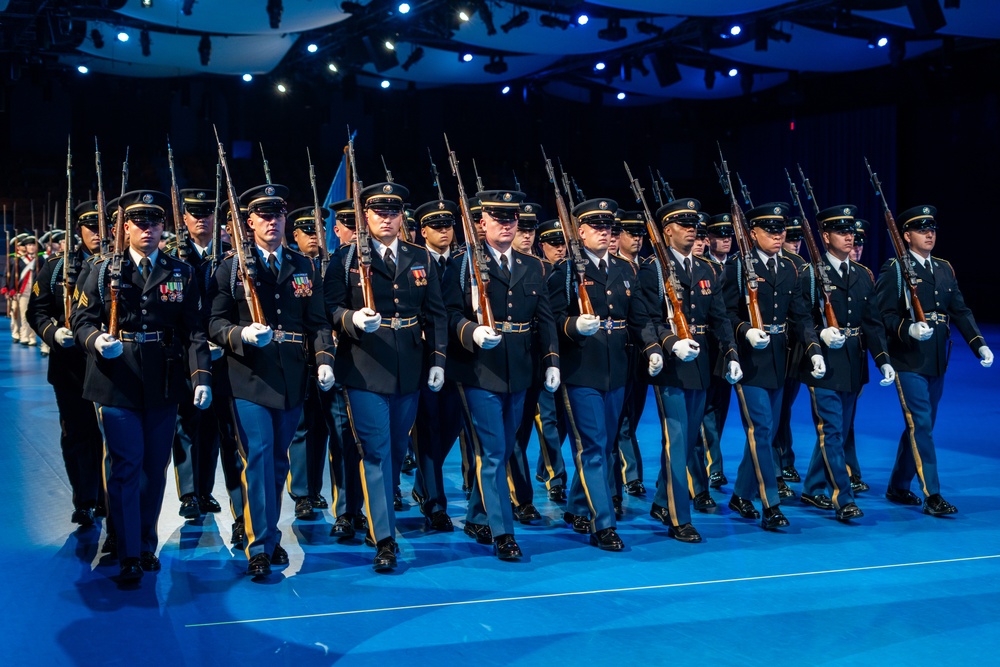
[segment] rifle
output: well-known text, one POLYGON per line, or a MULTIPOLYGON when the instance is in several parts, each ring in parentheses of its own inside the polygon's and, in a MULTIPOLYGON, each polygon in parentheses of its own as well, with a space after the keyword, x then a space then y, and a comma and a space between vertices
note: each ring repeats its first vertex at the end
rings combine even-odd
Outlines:
POLYGON ((129 150, 127 146, 125 159, 122 168, 122 184, 117 206, 117 217, 115 221, 114 246, 110 261, 110 286, 111 302, 108 329, 109 336, 117 339, 119 330, 118 305, 118 296, 121 286, 121 270, 125 249, 125 242, 124 223, 125 213, 122 198, 126 192, 128 180, 128 158, 129 150))
POLYGON ((652 166, 648 167, 651 180, 653 186, 654 198, 658 206, 664 205, 662 191, 660 185, 653 174, 652 166))
POLYGON ((108 257, 110 250, 110 237, 108 231, 106 215, 106 204, 103 186, 101 159, 96 135, 95 138, 95 156, 97 180, 97 194, 98 232, 100 239, 100 244, 99 253, 101 257, 108 257))
POLYGON ((513 175, 514 179, 515 190, 517 191, 521 191, 520 183, 519 182, 515 171, 512 170, 513 175))
POLYGON ((754 207, 750 196, 750 192, 748 188, 744 183, 741 178, 738 171, 736 174, 740 188, 741 193, 744 200, 745 205, 752 209, 754 207))
POLYGON ((431 170, 434 178, 434 185, 437 189, 439 200, 444 202, 444 196, 439 177, 439 173, 429 147, 428 148, 428 152, 431 170))
POLYGON ((75 253, 73 253, 73 235, 71 224, 73 210, 72 199, 72 167, 71 140, 68 136, 67 165, 66 169, 67 177, 67 191, 64 252, 63 257, 63 291, 65 327, 70 328, 69 322, 72 305, 72 289, 76 278, 75 253), (74 265, 71 270, 71 261, 74 265))
MULTIPOLYGON (((541 148, 549 179, 554 188, 558 219, 566 237, 567 257, 574 267, 578 275, 577 288, 578 304, 581 315, 594 315, 593 307, 585 286, 585 274, 588 262, 581 249, 579 233, 571 214, 562 196, 551 160, 546 156, 543 145, 541 148)), ((562 175, 564 184, 569 184, 564 171, 562 175)))
POLYGON ((674 193, 669 183, 664 179, 658 168, 657 172, 657 176, 661 182, 662 189, 664 194, 667 198, 664 203, 670 203, 675 200, 674 193))
POLYGON ((262 157, 265 176, 265 180, 266 184, 272 184, 270 170, 268 161, 265 155, 262 142, 259 142, 262 157))
POLYGON ((169 172, 170 170, 171 184, 170 194, 173 213, 173 221, 175 240, 175 248, 177 252, 177 257, 183 261, 187 261, 188 254, 187 233, 186 225, 182 222, 181 205, 175 172, 173 154, 169 138, 167 136, 169 172))
POLYGON ((715 165, 724 194, 730 196, 731 212, 733 219, 733 226, 739 252, 741 256, 747 291, 746 300, 751 327, 761 329, 763 324, 758 301, 758 278, 753 263, 753 245, 750 239, 746 221, 732 188, 730 173, 719 144, 719 150, 721 166, 715 165))
POLYGON ((324 278, 329 264, 329 251, 327 246, 327 242, 325 226, 323 220, 323 210, 320 206, 318 196, 316 182, 316 175, 309 148, 307 146, 307 157, 309 161, 309 174, 314 202, 314 213, 321 264, 321 276, 324 278))
MULTIPOLYGON (((561 162, 561 158, 557 158, 559 164, 563 189, 569 202, 568 211, 574 209, 575 205, 570 187, 570 180, 568 175, 565 171, 561 162)), ((544 156, 544 149, 543 151, 543 158, 544 156)))
POLYGON ((479 174, 475 159, 471 161, 473 162, 474 172, 476 179, 477 188, 477 192, 484 192, 484 186, 479 174))
MULTIPOLYGON (((415 243, 411 230, 407 221, 406 211, 404 209, 403 214, 404 219, 403 223, 400 227, 399 234, 402 239, 410 243, 415 243)), ((389 184, 394 182, 391 172, 388 168, 383 155, 380 156, 386 176, 386 180, 389 184)))
POLYGON ((230 174, 225 152, 214 123, 213 128, 216 138, 219 163, 225 176, 227 198, 230 206, 231 222, 231 234, 239 267, 240 277, 243 283, 245 297, 247 301, 252 321, 267 326, 265 316, 255 287, 256 271, 256 261, 252 247, 254 243, 248 236, 248 232, 240 215, 240 209, 238 199, 230 174))
POLYGON ((211 274, 214 275, 219 263, 221 256, 221 231, 222 225, 219 220, 219 214, 220 206, 219 202, 221 193, 221 163, 217 163, 216 177, 215 202, 213 216, 213 221, 212 252, 210 262, 210 266, 211 274))
POLYGON ((467 251, 469 258, 469 268, 471 280, 472 301, 477 317, 478 323, 496 330, 496 326, 487 291, 490 281, 486 255, 479 241, 473 224, 472 217, 458 167, 458 160, 455 152, 451 150, 446 133, 444 136, 450 164, 453 174, 456 178, 459 198, 459 203, 464 232, 466 237, 467 251))
POLYGON ((883 190, 876 173, 874 173, 866 157, 864 161, 869 174, 872 185, 881 201, 888 230, 909 291, 909 299, 911 311, 914 321, 919 322, 926 322, 925 315, 918 297, 917 290, 918 279, 913 264, 913 260, 905 245, 884 195, 883 190))
POLYGON ((360 196, 362 185, 357 175, 353 139, 348 125, 348 153, 351 176, 351 186, 356 225, 356 240, 359 257, 359 280, 362 293, 364 307, 375 312, 375 301, 371 281, 371 247, 369 241, 369 230, 362 206, 360 196))
POLYGON ((682 290, 672 266, 667 246, 662 236, 661 231, 654 220, 637 179, 633 177, 626 161, 624 166, 637 202, 641 203, 644 212, 646 224, 655 254, 663 268, 663 278, 664 298, 670 323, 674 334, 683 339, 692 339, 686 316, 683 311, 680 295, 682 290))
POLYGON ((814 194, 813 189, 809 180, 805 175, 803 170, 800 164, 797 164, 798 170, 802 179, 802 183, 808 199, 813 203, 814 213, 819 214, 820 210, 819 206, 814 194))
POLYGON ((828 276, 826 264, 822 260, 821 252, 805 212, 798 190, 786 168, 786 175, 790 188, 792 198, 798 207, 802 218, 802 225, 803 233, 809 253, 814 272, 819 276, 822 284, 824 305, 823 306, 827 326, 839 328, 830 297, 833 287, 828 276))
POLYGON ((571 178, 571 179, 574 190, 578 198, 581 202, 587 200, 584 194, 577 184, 575 177, 571 178))

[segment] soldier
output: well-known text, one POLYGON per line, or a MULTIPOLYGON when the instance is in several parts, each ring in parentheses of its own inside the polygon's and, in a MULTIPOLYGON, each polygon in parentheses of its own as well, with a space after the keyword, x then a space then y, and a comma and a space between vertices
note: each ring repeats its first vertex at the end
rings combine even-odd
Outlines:
POLYGON ((817 439, 803 486, 802 502, 824 510, 836 509, 837 520, 846 521, 863 516, 854 499, 844 451, 845 436, 852 424, 858 396, 868 380, 868 367, 865 355, 866 348, 883 374, 882 386, 887 386, 895 381, 895 373, 886 350, 885 333, 874 297, 874 278, 867 268, 849 260, 854 238, 856 207, 842 204, 817 213, 817 224, 821 229, 826 252, 822 265, 832 287, 829 296, 836 318, 837 328, 824 321, 824 287, 813 262, 804 267, 799 277, 801 291, 812 317, 812 327, 819 335, 828 373, 818 379, 808 372, 801 373, 802 382, 808 385, 817 439))
POLYGON ((704 257, 708 251, 709 245, 707 226, 710 222, 711 216, 704 212, 698 212, 698 224, 696 230, 696 236, 692 250, 695 257, 704 257))
POLYGON ((870 223, 866 220, 859 218, 855 220, 854 243, 851 253, 851 261, 859 262, 863 253, 866 238, 870 223))
MULTIPOLYGON (((28 303, 32 293, 32 287, 38 274, 45 264, 45 259, 38 254, 38 242, 35 236, 28 234, 24 234, 17 243, 18 259, 16 263, 14 278, 14 296, 17 302, 17 314, 18 318, 16 331, 12 330, 13 337, 23 346, 38 346, 36 332, 30 328, 27 316, 28 303)), ((12 317, 12 328, 14 326, 12 317)))
MULTIPOLYGON (((870 491, 870 486, 863 480, 859 461, 857 456, 853 414, 852 419, 844 443, 844 454, 850 478, 851 487, 854 494, 870 491)), ((859 263, 863 253, 867 232, 870 226, 869 222, 859 218, 855 218, 854 243, 850 256, 852 262, 859 263)))
POLYGON ((541 209, 540 205, 532 202, 526 202, 521 204, 517 227, 513 244, 514 249, 524 254, 533 255, 533 252, 541 209))
POLYGON ((67 327, 69 316, 65 311, 65 293, 75 291, 77 277, 84 262, 99 251, 100 241, 97 233, 98 219, 95 201, 85 201, 74 208, 75 225, 83 243, 68 257, 53 258, 42 267, 34 286, 27 310, 28 323, 53 350, 48 365, 47 380, 53 387, 59 412, 61 432, 60 443, 67 475, 72 492, 73 510, 70 521, 83 527, 93 526, 95 519, 95 511, 102 503, 101 463, 103 443, 93 402, 83 399, 83 391, 87 358, 86 351, 75 345, 72 331, 67 327), (63 269, 68 260, 69 285, 64 284, 63 269))
POLYGON ((540 249, 542 259, 550 263, 555 264, 566 258, 566 251, 565 240, 561 224, 558 219, 552 219, 544 222, 539 225, 537 232, 538 245, 540 249))
POLYGON ((376 571, 388 571, 396 568, 398 547, 395 538, 394 481, 398 476, 418 407, 419 389, 424 384, 436 391, 443 386, 448 328, 437 273, 438 267, 426 249, 398 240, 408 190, 400 184, 386 182, 370 186, 359 192, 366 223, 370 234, 366 248, 342 247, 332 259, 325 279, 326 307, 339 338, 336 371, 345 389, 348 414, 362 459, 360 467, 369 522, 367 542, 377 549, 373 564, 376 571), (359 271, 369 271, 370 288, 374 299, 373 309, 366 306, 359 271), (370 254, 370 267, 361 265, 359 253, 370 254), (423 361, 432 349, 426 380, 423 361))
POLYGON ((786 366, 793 333, 803 332, 807 339, 814 377, 823 377, 825 366, 813 329, 804 325, 806 317, 794 262, 781 254, 789 208, 786 203, 769 203, 751 210, 746 215, 753 244, 753 268, 757 276, 757 295, 762 327, 754 327, 750 320, 747 302, 747 284, 742 257, 738 256, 726 265, 725 292, 727 307, 734 329, 742 369, 745 374, 736 390, 747 439, 729 507, 743 518, 753 519, 761 518, 761 526, 767 531, 790 525, 780 508, 772 449, 786 376, 791 370, 786 366), (759 494, 763 507, 763 518, 751 501, 759 494))
POLYGON ((909 489, 914 476, 918 477, 921 490, 925 497, 923 512, 934 517, 957 513, 957 508, 941 496, 933 434, 938 404, 942 395, 950 345, 950 322, 954 322, 966 342, 987 369, 992 365, 993 355, 982 336, 960 290, 954 270, 949 262, 931 255, 936 242, 936 207, 918 206, 900 213, 900 230, 908 250, 902 259, 892 258, 884 265, 876 283, 876 295, 887 334, 892 365, 897 371, 896 384, 905 421, 886 495, 891 502, 904 505, 920 505, 922 500, 909 489), (900 261, 910 262, 918 280, 917 293, 925 320, 915 318, 909 307, 909 295, 900 261))
MULTIPOLYGON (((208 335, 227 350, 227 366, 233 394, 232 408, 237 429, 244 499, 243 517, 246 536, 247 575, 257 579, 271 574, 271 565, 287 565, 288 554, 280 544, 281 535, 277 528, 283 488, 289 471, 288 448, 300 418, 308 380, 306 341, 310 341, 316 362, 318 383, 324 391, 333 386, 333 352, 329 326, 324 316, 322 282, 311 260, 282 246, 285 235, 287 187, 269 183, 249 190, 240 195, 239 203, 247 207, 246 235, 251 240, 243 250, 249 265, 252 258, 256 269, 249 275, 266 324, 255 322, 251 309, 252 294, 245 284, 245 267, 239 267, 239 253, 231 254, 221 263, 209 285, 208 299, 211 304, 208 335)), ((232 224, 242 224, 235 217, 232 224)))
POLYGON ((76 343, 89 352, 83 397, 96 403, 110 461, 107 488, 109 510, 115 530, 122 583, 139 581, 145 571, 159 571, 157 526, 179 401, 188 396, 185 382, 190 376, 195 387, 192 400, 197 407, 206 408, 212 401, 210 355, 198 310, 199 294, 192 267, 157 250, 169 199, 161 192, 138 190, 124 194, 119 202, 123 209, 127 247, 120 260, 120 281, 111 260, 104 259, 90 270, 72 320, 76 343), (118 329, 116 338, 102 332, 107 327, 118 329))
POLYGON ((642 350, 652 375, 662 367, 662 355, 642 299, 631 299, 632 289, 638 290, 637 275, 631 264, 607 253, 617 203, 608 199, 591 199, 576 205, 571 213, 578 222, 582 256, 586 263, 584 285, 578 286, 576 268, 570 260, 557 264, 547 281, 557 328, 561 331, 560 364, 565 373, 561 398, 565 405, 576 467, 564 519, 577 532, 590 535, 590 543, 607 551, 620 551, 625 547, 615 528, 616 521, 607 468, 610 451, 617 436, 628 369, 626 328, 631 328, 642 342, 642 350), (586 288, 595 314, 582 314, 575 293, 578 287, 586 288))

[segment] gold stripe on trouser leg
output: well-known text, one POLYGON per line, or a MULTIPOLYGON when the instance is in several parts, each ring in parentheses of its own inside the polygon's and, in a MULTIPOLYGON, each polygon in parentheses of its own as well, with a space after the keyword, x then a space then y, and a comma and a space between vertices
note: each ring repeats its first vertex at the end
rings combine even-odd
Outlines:
POLYGON ((672 525, 676 526, 679 525, 674 497, 670 447, 670 440, 667 421, 666 412, 659 390, 654 389, 654 394, 656 399, 663 435, 663 448, 665 462, 664 466, 666 485, 667 506, 672 525))
POLYGON ((759 493, 762 503, 765 508, 769 508, 766 493, 766 489, 765 484, 757 454, 757 445, 755 435, 755 428, 749 412, 743 390, 740 384, 735 385, 741 408, 747 427, 747 438, 751 454, 751 457, 758 483, 759 493))
POLYGON ((922 459, 919 452, 915 438, 915 426, 913 422, 912 415, 907 405, 899 377, 897 373, 895 382, 907 427, 912 454, 914 458, 915 465, 925 497, 930 495, 926 485, 923 472, 922 459))
POLYGON ((706 436, 703 421, 699 429, 703 445, 703 449, 705 457, 705 466, 706 476, 711 476, 711 468, 713 464, 713 461, 709 444, 706 436))
POLYGON ((548 452, 548 444, 543 434, 543 428, 539 411, 536 404, 535 411, 535 416, 534 420, 540 447, 540 451, 544 465, 548 473, 548 478, 545 482, 546 490, 550 489, 555 476, 554 469, 551 463, 548 452))
POLYGON ((465 392, 464 387, 461 383, 457 383, 458 388, 466 419, 468 426, 468 432, 471 437, 476 464, 475 473, 478 484, 480 499, 483 505, 484 512, 488 515, 484 493, 481 473, 482 463, 482 450, 481 443, 475 428, 465 392))
MULTIPOLYGON (((591 511, 591 522, 592 526, 596 525, 597 512, 589 492, 589 488, 585 478, 583 462, 582 461, 583 445, 579 431, 576 425, 567 391, 563 388, 560 388, 565 403, 567 422, 572 432, 574 444, 574 457, 583 490, 589 507, 591 511)), ((603 483, 608 483, 605 479, 603 483)))
POLYGON ((462 474, 463 485, 467 488, 471 488, 470 478, 471 462, 468 456, 467 430, 463 428, 459 433, 458 437, 459 441, 461 458, 462 474))
POLYGON ((689 494, 693 498, 695 494, 693 480, 693 478, 689 470, 688 471, 686 467, 686 476, 689 494))
POLYGON ((510 461, 508 461, 506 465, 506 477, 508 485, 510 498, 512 502, 515 506, 520 507, 520 503, 516 496, 516 491, 511 469, 510 461))
MULTIPOLYGON (((331 480, 331 492, 332 498, 330 506, 335 513, 339 502, 339 491, 337 487, 335 476, 331 480)), ((327 455, 329 470, 333 471, 333 456, 329 449, 329 444, 333 442, 332 432, 327 445, 327 455)), ((343 460, 344 456, 343 451, 341 452, 342 464, 346 463, 343 460)), ((346 465, 344 465, 344 474, 346 478, 346 465)))
POLYGON ((627 484, 627 461, 622 450, 619 444, 618 451, 618 457, 620 462, 620 466, 621 480, 623 484, 627 484))
POLYGON ((231 399, 230 405, 233 416, 234 423, 237 427, 235 430, 235 437, 237 445, 237 452, 241 461, 241 471, 240 476, 243 493, 243 505, 244 527, 246 535, 246 543, 244 549, 245 554, 250 558, 249 550, 250 546, 256 539, 251 513, 249 507, 249 491, 247 477, 247 451, 241 438, 238 418, 236 417, 235 399, 231 399))
POLYGON ((836 483, 832 468, 827 457, 826 449, 825 434, 823 428, 825 423, 819 413, 814 387, 809 386, 809 390, 818 439, 818 444, 824 463, 832 490, 832 502, 836 508, 840 508, 839 500, 840 490, 836 483))
POLYGON ((350 427, 356 443, 360 458, 359 462, 360 476, 365 508, 366 513, 369 519, 368 523, 368 534, 372 542, 378 543, 374 532, 374 522, 372 515, 367 481, 364 466, 364 451, 362 442, 358 435, 354 425, 353 413, 347 391, 345 388, 344 391, 345 406, 350 427))
POLYGON ((101 477, 101 485, 103 493, 105 510, 109 518, 110 516, 110 503, 107 486, 107 482, 109 471, 109 465, 114 465, 111 461, 111 455, 107 445, 107 440, 103 423, 103 415, 102 408, 95 404, 95 410, 97 414, 97 419, 102 438, 101 477))

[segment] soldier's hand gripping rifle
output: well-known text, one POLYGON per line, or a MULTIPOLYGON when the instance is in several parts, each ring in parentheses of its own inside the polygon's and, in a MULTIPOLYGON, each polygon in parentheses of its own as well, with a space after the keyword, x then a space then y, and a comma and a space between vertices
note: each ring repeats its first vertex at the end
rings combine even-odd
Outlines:
POLYGON ((254 242, 250 237, 249 231, 241 217, 241 212, 238 199, 228 166, 225 151, 218 134, 217 130, 213 124, 217 145, 218 158, 226 183, 226 193, 230 208, 231 221, 230 230, 241 280, 243 284, 245 297, 249 308, 252 321, 261 325, 268 326, 255 286, 256 274, 256 261, 253 250, 254 242))
POLYGON ((99 253, 101 257, 107 257, 110 251, 110 243, 111 241, 107 226, 106 207, 106 198, 104 192, 102 175, 101 156, 98 145, 97 137, 95 135, 95 157, 97 181, 97 193, 98 233, 100 240, 100 244, 99 253))
POLYGON ((654 220, 637 179, 633 177, 627 162, 625 162, 625 169, 637 202, 641 203, 645 218, 647 228, 652 244, 654 252, 662 268, 664 297, 672 330, 680 339, 692 339, 686 316, 683 311, 680 295, 682 290, 673 269, 668 250, 658 225, 654 220))
POLYGON ((307 146, 307 156, 309 163, 309 175, 312 191, 314 203, 314 213, 321 265, 321 276, 325 276, 329 262, 329 253, 325 225, 323 219, 323 210, 320 205, 317 190, 315 169, 311 157, 311 152, 307 146))
POLYGON ((168 135, 167 139, 168 151, 168 161, 171 180, 171 187, 170 192, 171 202, 171 206, 173 210, 173 230, 175 238, 174 243, 178 258, 186 262, 188 257, 187 229, 182 218, 182 203, 180 199, 176 178, 172 148, 168 135))
POLYGON ((79 268, 76 264, 76 256, 73 246, 73 230, 71 224, 73 215, 72 192, 72 166, 71 143, 68 138, 67 163, 66 171, 67 177, 67 189, 65 235, 62 272, 63 276, 64 325, 66 329, 71 328, 69 323, 72 304, 72 297, 79 268))
POLYGON ((903 277, 908 289, 908 298, 912 316, 915 322, 926 322, 925 315, 918 297, 917 286, 919 281, 913 264, 913 260, 903 240, 887 202, 880 182, 865 156, 864 161, 869 174, 872 185, 881 201, 889 234, 892 240, 898 262, 903 273, 903 277))
POLYGON ((119 329, 118 302, 118 296, 121 288, 122 266, 125 249, 125 239, 124 224, 125 212, 122 199, 127 190, 128 178, 128 158, 129 150, 127 147, 122 169, 122 180, 121 193, 118 199, 117 210, 114 226, 114 246, 110 261, 110 293, 111 299, 108 330, 108 334, 113 338, 118 338, 119 329))
POLYGON ((742 262, 742 269, 746 285, 746 299, 751 327, 762 330, 763 322, 758 301, 758 283, 759 279, 754 268, 753 245, 749 237, 749 233, 745 217, 733 191, 729 169, 719 145, 721 166, 715 165, 723 192, 730 197, 731 210, 734 232, 742 262))
POLYGON ((369 229, 361 202, 360 193, 363 186, 358 177, 355 158, 353 137, 348 126, 348 154, 351 177, 351 190, 356 223, 356 239, 358 255, 359 277, 360 286, 362 291, 363 307, 376 313, 375 302, 371 280, 371 247, 369 243, 369 229))
POLYGON ((785 169, 786 175, 788 181, 793 202, 798 206, 802 220, 802 228, 814 274, 818 276, 821 282, 824 303, 823 308, 827 327, 839 328, 830 297, 833 289, 827 271, 827 265, 823 261, 820 249, 808 219, 798 190, 787 169, 785 169))
POLYGON ((449 158, 449 163, 457 182, 459 204, 464 233, 466 238, 468 262, 471 280, 472 296, 472 303, 477 315, 478 323, 496 330, 496 324, 492 311, 487 290, 490 282, 486 255, 474 226, 471 213, 458 167, 458 161, 455 152, 451 150, 446 133, 444 136, 449 158))
MULTIPOLYGON (((594 315, 594 310, 586 286, 585 274, 588 260, 582 252, 579 233, 574 220, 562 196, 551 160, 545 154, 544 147, 541 148, 548 176, 554 188, 557 212, 557 216, 566 238, 567 258, 577 273, 577 292, 580 315, 594 315)), ((565 171, 562 178, 567 182, 565 171)))

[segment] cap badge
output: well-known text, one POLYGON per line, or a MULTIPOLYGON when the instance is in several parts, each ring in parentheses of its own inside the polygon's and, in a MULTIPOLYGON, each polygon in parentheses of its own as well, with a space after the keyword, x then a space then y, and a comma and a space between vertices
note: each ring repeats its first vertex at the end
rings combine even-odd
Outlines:
POLYGON ((269 196, 273 196, 275 193, 275 189, 271 186, 266 186, 264 190, 265 195, 269 196))
POLYGON ((693 200, 689 200, 687 203, 687 208, 691 209, 695 209, 695 203, 693 200))
POLYGON ((509 193, 504 193, 502 197, 503 201, 508 202, 512 200, 512 194, 508 192, 509 193))
POLYGON ((598 205, 598 208, 602 210, 606 210, 608 209, 608 205, 606 201, 600 201, 598 205))
POLYGON ((383 193, 387 194, 391 194, 393 192, 393 188, 391 184, 386 184, 382 189, 383 193))
POLYGON ((845 207, 843 210, 844 215, 850 215, 850 209, 849 207, 845 207))
POLYGON ((152 204, 154 199, 152 195, 148 193, 143 195, 142 199, 143 203, 148 204, 152 204))
POLYGON ((527 213, 532 213, 533 211, 533 207, 529 204, 524 207, 524 212, 527 213))
POLYGON ((445 205, 444 202, 440 201, 439 201, 437 205, 438 210, 443 210, 445 209, 445 205))
POLYGON ((922 209, 922 213, 926 214, 930 214, 930 210, 929 207, 923 207, 922 209))
POLYGON ((779 215, 780 215, 781 211, 781 208, 776 206, 773 210, 774 214, 779 215))
POLYGON ((196 198, 200 200, 205 200, 206 198, 206 193, 201 191, 196 194, 196 198))
POLYGON ((561 223, 558 221, 556 221, 554 225, 554 226, 556 229, 561 228, 561 223))

